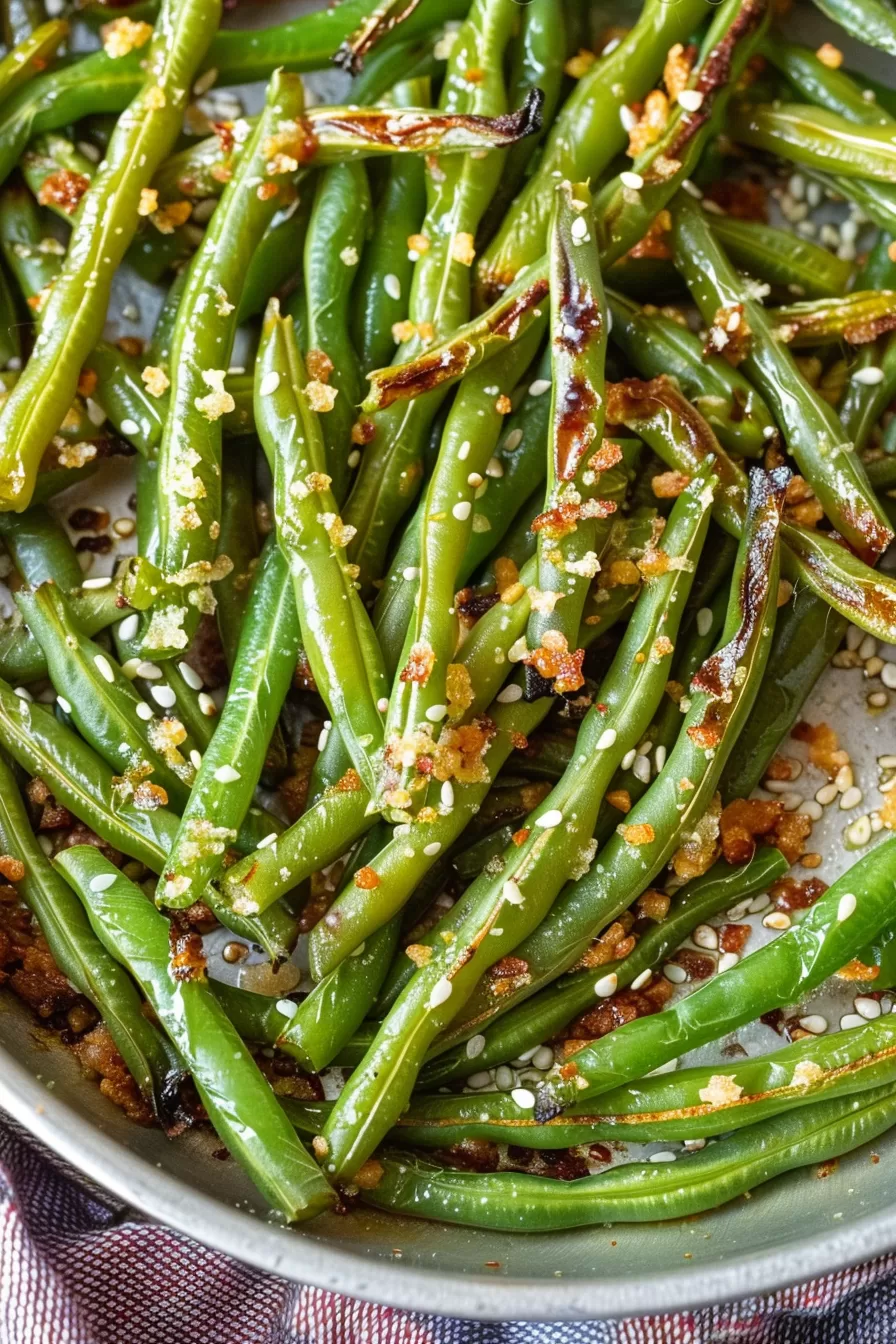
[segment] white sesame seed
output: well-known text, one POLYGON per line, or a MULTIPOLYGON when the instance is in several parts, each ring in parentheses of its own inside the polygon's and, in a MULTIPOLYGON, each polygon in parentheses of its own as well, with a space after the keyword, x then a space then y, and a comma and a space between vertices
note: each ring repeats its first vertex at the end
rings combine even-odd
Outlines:
POLYGON ((835 782, 831 782, 819 788, 815 795, 815 799, 821 806, 826 806, 833 802, 839 791, 835 782))
POLYGON ((651 1154, 648 1160, 652 1163, 657 1163, 672 1162, 676 1160, 676 1154, 670 1150, 665 1150, 651 1154))
POLYGON ((202 689, 203 681, 196 671, 185 661, 178 662, 178 669, 184 680, 191 689, 198 691, 202 689))
POLYGON ((503 477, 504 473, 504 469, 503 465, 497 457, 492 456, 489 460, 486 466, 486 476, 492 479, 499 479, 503 477))
POLYGON ((455 518, 460 521, 466 521, 469 517, 472 510, 472 502, 464 500, 454 505, 452 509, 452 513, 455 518))
POLYGON ((690 179, 685 179, 681 184, 683 189, 691 196, 696 199, 702 199, 703 195, 702 189, 690 179))
POLYGON ((436 704, 427 708, 425 712, 425 717, 431 722, 436 723, 441 721, 447 715, 447 706, 443 704, 436 704))
POLYGON ((716 950, 718 947, 718 933, 716 929, 710 925, 706 924, 702 924, 697 926, 692 936, 692 940, 696 946, 708 950, 716 950))
POLYGON ((152 681, 161 679, 163 675, 162 669, 152 662, 144 660, 138 663, 135 670, 137 676, 143 679, 152 681))
POLYGON ((450 781, 443 781, 440 792, 440 801, 442 806, 449 809, 454 805, 454 788, 450 781))
POLYGON ((294 1017, 298 1010, 298 1004, 288 999, 280 999, 276 1001, 276 1009, 284 1016, 288 1018, 294 1017))
POLYGON ((720 957, 718 963, 718 971, 721 972, 727 971, 737 964, 740 959, 739 954, 734 952, 727 952, 720 957))
POLYGON ((650 982, 653 973, 649 968, 639 974, 631 983, 631 988, 636 990, 642 988, 650 982))
POLYGON ((870 386, 879 384, 883 381, 885 376, 882 368, 875 366, 869 366, 855 370, 852 376, 853 380, 861 384, 870 386))
POLYGON ((597 743, 597 750, 607 750, 613 746, 617 739, 617 731, 612 728, 607 728, 602 733, 597 743))
POLYGON ((120 428, 122 433, 127 436, 133 435, 139 432, 139 426, 137 422, 131 418, 124 418, 121 422, 120 428))
POLYGON ((386 713, 388 709, 389 705, 388 697, 379 697, 376 705, 377 709, 380 713, 386 713))
POLYGON ((770 929, 779 930, 785 930, 790 928, 792 922, 788 914, 782 911, 774 911, 765 916, 762 921, 763 926, 770 929))
POLYGON ((201 692, 198 697, 198 704, 200 709, 203 714, 210 717, 217 713, 217 707, 212 697, 207 692, 201 692))
POLYGON ((153 717, 153 710, 149 705, 142 701, 136 705, 135 710, 137 717, 145 721, 150 721, 153 717))
POLYGON ((810 1014, 799 1020, 799 1025, 805 1030, 814 1035, 820 1035, 826 1032, 829 1024, 826 1018, 820 1014, 810 1014))
POLYGON ((846 1030, 853 1029, 864 1026, 866 1020, 857 1013, 843 1015, 840 1019, 839 1025, 841 1030, 846 1030))
POLYGON ((466 1081, 466 1085, 474 1090, 479 1090, 488 1087, 492 1081, 491 1073, 487 1070, 483 1070, 471 1075, 466 1081))
POLYGON ((158 705, 164 708, 170 708, 174 706, 176 702, 176 697, 174 691, 167 685, 155 686, 150 688, 150 693, 158 705))
POLYGON ((139 625, 139 617, 136 612, 131 614, 121 621, 118 627, 118 634, 123 641, 129 641, 134 638, 137 633, 139 625))
POLYGON ((465 1052, 467 1057, 471 1059, 478 1057, 484 1050, 486 1043, 486 1039, 484 1035, 480 1034, 476 1034, 469 1039, 466 1043, 465 1052))
POLYGON ((532 1056, 532 1064, 538 1070, 543 1072, 551 1068, 554 1063, 554 1052, 551 1046, 546 1045, 542 1045, 535 1050, 532 1056))
POLYGON ((100 674, 107 683, 113 684, 115 679, 114 672, 108 659, 104 654, 98 654, 94 656, 94 663, 100 674))
POLYGON ((711 609, 707 607, 703 607, 697 612, 696 621, 697 632, 701 637, 705 637, 709 632, 712 626, 713 620, 713 613, 711 609))
POLYGON ((620 173, 620 181, 624 187, 634 190, 640 190, 644 184, 644 179, 640 174, 627 170, 620 173))
POLYGON ((509 879, 503 883, 502 892, 502 899, 512 905, 523 905, 523 897, 519 885, 513 879, 509 879))
POLYGON ((877 642, 875 638, 869 634, 866 634, 859 645, 858 652, 859 658, 865 663, 877 653, 877 642))
POLYGON ((92 878, 89 884, 90 891, 98 893, 108 890, 114 883, 118 875, 117 873, 101 873, 92 878))
POLYGON ((838 904, 837 917, 838 922, 842 922, 849 918, 855 911, 857 907, 857 901, 855 895, 851 893, 845 893, 840 899, 838 904))
POLYGON ((535 825, 540 828, 545 829, 549 829, 554 828, 560 825, 563 819, 562 813, 557 809, 550 809, 535 820, 535 825))
POLYGON ((885 662, 880 674, 880 678, 884 686, 890 689, 896 689, 896 663, 890 662, 885 662))
POLYGON ((842 795, 840 799, 839 806, 841 810, 850 810, 859 805, 863 799, 863 795, 862 791, 859 787, 854 785, 846 790, 842 795))
POLYGON ((630 769, 632 765, 633 765, 637 755, 636 749, 632 748, 622 759, 621 764, 622 769, 625 770, 630 769))
POLYGON ((536 379, 529 385, 528 392, 531 397, 539 397, 549 390, 552 382, 548 379, 536 379))
POLYGON ((535 1095, 531 1090, 524 1088, 514 1088, 511 1092, 512 1099, 521 1109, 532 1109, 535 1104, 535 1095))
POLYGON ((428 857, 434 857, 439 853, 442 847, 441 842, 437 841, 433 841, 424 846, 423 851, 424 855, 428 857))
POLYGON ((682 967, 674 963, 668 963, 663 968, 663 974, 672 984, 680 984, 685 982, 688 977, 686 970, 682 967))
POLYGON ((587 221, 583 215, 577 215, 573 220, 570 229, 571 234, 574 239, 583 240, 588 237, 588 226, 587 221))
POLYGON ((619 979, 615 973, 610 973, 595 981, 594 990, 596 996, 602 998, 606 998, 615 993, 619 979))
POLYGON ((469 440, 465 440, 460 446, 458 450, 458 459, 462 461, 466 460, 471 450, 471 444, 469 440))
POLYGON ((691 112, 695 112, 699 110, 703 103, 704 99, 704 94, 697 90, 685 89, 680 91, 678 98, 679 105, 686 111, 691 112))
POLYGON ((804 815, 815 821, 819 820, 823 814, 823 810, 820 804, 814 800, 804 801, 800 810, 800 815, 804 815))
POLYGON ((72 707, 69 701, 61 695, 57 695, 57 703, 64 713, 69 714, 71 713, 72 707))
POLYGON ((661 772, 665 765, 667 753, 667 749, 665 745, 661 744, 656 747, 654 755, 654 762, 657 773, 661 772))
POLYGON ((401 297, 401 284, 399 278, 393 273, 388 273, 383 278, 383 287, 389 297, 397 302, 401 297))
POLYGON ((112 581, 111 577, 101 577, 97 578, 88 578, 84 579, 81 586, 86 590, 93 590, 106 588, 111 585, 112 581))
POLYGON ((854 1006, 857 1013, 865 1020, 873 1020, 881 1015, 881 1006, 879 1001, 873 998, 866 996, 857 996, 854 1001, 854 1006))
POLYGON ((500 691, 496 698, 499 703, 506 704, 514 703, 522 699, 523 691, 519 684, 511 683, 500 691))
POLYGON ((651 768, 649 758, 645 755, 637 754, 632 766, 633 773, 638 780, 643 783, 648 783, 650 779, 651 768))
POLYGON ((256 848, 261 849, 268 848, 276 843, 278 836, 276 832, 271 832, 260 840, 256 848))
POLYGON ((856 819, 846 830, 846 838, 851 848, 860 848, 868 843, 872 834, 872 824, 870 816, 865 815, 856 819))
POLYGON ((228 783, 238 781, 241 777, 240 772, 229 764, 224 764, 216 769, 214 773, 215 780, 222 783, 228 783))
POLYGON ((505 1064, 498 1067, 495 1071, 495 1082, 498 1088, 503 1091, 510 1091, 514 1086, 516 1080, 512 1069, 505 1064))

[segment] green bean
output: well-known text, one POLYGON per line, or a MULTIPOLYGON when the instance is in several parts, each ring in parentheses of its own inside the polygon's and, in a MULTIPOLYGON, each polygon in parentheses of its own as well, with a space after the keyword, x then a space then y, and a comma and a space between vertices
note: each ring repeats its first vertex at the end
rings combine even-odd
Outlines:
POLYGON ((218 582, 216 614, 218 629, 228 666, 232 673, 249 596, 250 588, 260 549, 256 526, 254 490, 255 476, 255 445, 254 441, 238 441, 225 451, 222 484, 221 532, 218 541, 220 553, 228 556, 233 563, 232 571, 218 582))
POLYGON ((604 998, 638 981, 639 987, 651 979, 651 973, 698 925, 737 902, 767 889, 770 884, 788 871, 788 863, 777 849, 764 848, 746 865, 737 869, 720 860, 706 873, 686 884, 675 896, 668 914, 641 934, 633 951, 621 960, 614 960, 570 975, 525 1001, 484 1033, 446 1051, 437 1042, 432 1053, 440 1052, 421 1072, 419 1083, 423 1090, 437 1088, 457 1078, 465 1078, 471 1069, 482 1070, 515 1058, 559 1034, 573 1018, 593 1006, 597 998, 604 998))
MULTIPOLYGON (((5 682, 0 682, 0 743, 23 768, 42 779, 57 800, 109 844, 157 872, 162 872, 166 857, 179 823, 175 814, 163 808, 143 812, 130 801, 119 799, 112 771, 88 745, 43 708, 17 696, 5 682)), ((277 961, 289 956, 295 934, 294 921, 281 906, 273 908, 258 919, 240 917, 222 907, 212 890, 204 895, 215 912, 221 911, 229 927, 250 942, 257 942, 277 961)))
POLYGON ((64 589, 80 588, 83 579, 83 573, 76 553, 61 523, 41 505, 26 512, 25 516, 3 517, 0 521, 0 533, 17 569, 26 583, 35 587, 51 578, 64 589))
POLYGON ((817 7, 826 15, 842 26, 851 36, 887 52, 892 55, 896 54, 896 18, 884 0, 814 0, 817 7))
POLYGON ((403 1154, 383 1157, 383 1177, 375 1188, 361 1191, 365 1202, 394 1212, 507 1231, 544 1231, 608 1223, 653 1221, 689 1216, 712 1209, 794 1168, 836 1158, 879 1136, 896 1123, 896 1101, 889 1085, 855 1098, 848 1096, 773 1117, 674 1163, 627 1163, 600 1174, 569 1182, 509 1172, 482 1175, 448 1170, 403 1154))
POLYGON ((5 102, 11 95, 34 79, 46 66, 69 35, 69 23, 63 19, 55 19, 42 23, 32 31, 23 33, 9 52, 0 61, 0 103, 5 102))
MULTIPOLYGON (((859 452, 865 448, 875 428, 896 391, 896 340, 891 336, 869 342, 861 348, 852 366, 839 410, 841 420, 859 452), (881 369, 883 376, 878 379, 878 374, 863 372, 869 369, 881 369)), ((858 279, 859 283, 874 289, 891 288, 896 282, 896 265, 888 254, 893 240, 891 235, 883 233, 862 267, 858 279)))
POLYGON ((839 178, 848 177, 870 178, 892 183, 896 181, 896 145, 893 125, 859 125, 824 108, 794 103, 777 103, 773 105, 741 104, 729 114, 725 128, 736 142, 773 153, 809 168, 835 173, 839 178))
POLYGON ((872 850, 833 884, 798 923, 657 1016, 639 1020, 570 1055, 576 1081, 572 1087, 552 1072, 540 1090, 535 1110, 536 1120, 558 1113, 569 1102, 595 1095, 644 1075, 689 1049, 717 1038, 720 1022, 730 1032, 770 1009, 798 1001, 854 957, 863 944, 874 938, 892 917, 894 838, 872 850))
MULTIPOLYGON (((596 242, 588 224, 592 201, 588 187, 567 185, 558 188, 549 237, 550 275, 550 335, 552 354, 552 400, 544 513, 532 526, 537 529, 537 589, 546 596, 546 605, 533 606, 527 629, 529 648, 543 647, 545 639, 575 641, 586 596, 598 560, 595 548, 598 524, 608 507, 600 497, 601 474, 612 462, 602 450, 606 402, 604 376, 609 322, 596 242), (591 454, 591 445, 597 443, 597 453, 591 454)), ((581 672, 571 677, 565 671, 553 683, 555 691, 576 691, 583 683, 581 672)))
MULTIPOLYGON (((271 295, 283 289, 300 271, 300 259, 305 243, 310 218, 313 196, 310 190, 300 193, 299 198, 277 212, 263 235, 249 263, 237 314, 239 325, 263 312, 271 295)), ((223 421, 225 432, 229 431, 226 417, 223 421)))
POLYGON ((783 75, 804 100, 848 120, 869 126, 893 126, 894 118, 874 100, 864 98, 862 89, 847 72, 824 64, 814 50, 784 40, 777 32, 774 38, 763 45, 763 55, 783 75))
POLYGON ((818 347, 844 340, 855 345, 862 345, 875 339, 878 333, 890 329, 896 319, 896 292, 889 289, 866 289, 833 299, 809 300, 788 305, 773 311, 773 334, 777 340, 793 348, 818 347))
MULTIPOLYGON (((24 298, 28 301, 45 295, 58 276, 65 249, 55 237, 45 232, 41 214, 26 188, 19 182, 13 181, 0 190, 0 245, 4 259, 24 298)), ((38 312, 35 304, 29 303, 29 307, 38 312)))
POLYGON ((705 7, 694 0, 671 6, 659 0, 647 0, 637 22, 611 54, 600 61, 580 80, 552 127, 537 169, 508 209, 501 228, 477 264, 477 280, 481 298, 490 303, 527 265, 536 264, 546 249, 552 201, 551 187, 557 180, 597 180, 616 154, 624 148, 626 135, 620 116, 622 107, 643 97, 660 76, 670 45, 688 40, 693 29, 705 18, 705 7))
POLYGON ((822 298, 844 294, 850 283, 854 270, 853 264, 839 258, 827 249, 795 234, 755 221, 712 215, 708 222, 734 264, 765 282, 811 298, 822 298))
POLYGON ((293 676, 299 635, 297 614, 286 562, 273 535, 266 543, 248 601, 226 701, 212 737, 193 780, 190 795, 158 885, 156 903, 171 908, 188 907, 224 867, 227 846, 233 842, 250 805, 264 765, 266 752, 293 676))
POLYGON ((21 364, 22 349, 16 304, 5 267, 0 261, 0 367, 7 368, 9 364, 15 362, 17 366, 21 364))
POLYGON ((131 971, 146 995, 160 1023, 186 1065, 217 1134, 245 1169, 266 1198, 291 1221, 312 1216, 333 1204, 334 1195, 294 1133, 269 1086, 208 987, 203 964, 172 970, 170 956, 182 934, 153 908, 140 888, 127 880, 92 846, 75 846, 57 855, 56 864, 82 901, 95 932, 111 954, 131 971))
POLYGON ((310 382, 293 337, 291 320, 281 318, 276 300, 272 300, 266 318, 256 369, 255 420, 275 477, 275 507, 279 542, 290 570, 304 641, 315 682, 341 732, 354 765, 372 793, 375 786, 374 757, 382 746, 382 704, 387 688, 382 659, 371 624, 346 565, 344 547, 351 534, 340 519, 325 468, 323 439, 313 401, 315 388, 325 391, 319 381, 310 382), (342 592, 345 607, 331 601, 334 592, 342 592))
POLYGON ((834 412, 802 378, 789 353, 775 340, 762 307, 750 298, 711 233, 699 208, 680 194, 673 208, 675 256, 706 322, 712 325, 718 314, 737 310, 746 329, 748 348, 744 368, 755 381, 777 419, 788 447, 832 522, 864 559, 874 559, 891 539, 890 529, 874 500, 851 445, 843 441, 843 430, 834 412))
MULTIPOLYGON (((248 262, 289 188, 283 184, 293 142, 287 137, 281 149, 282 126, 300 117, 304 103, 300 78, 276 72, 270 83, 264 111, 215 212, 191 268, 178 312, 171 349, 171 384, 165 428, 159 450, 158 495, 159 535, 158 563, 170 575, 186 572, 200 585, 209 580, 220 526, 222 430, 221 415, 234 409, 233 398, 222 389, 236 330, 236 313, 248 262)), ((191 585, 185 606, 175 599, 158 603, 143 637, 146 652, 162 659, 185 647, 198 623, 202 594, 191 585)))
POLYGON ((5 853, 19 860, 25 867, 25 875, 16 885, 19 893, 37 921, 57 966, 75 988, 92 1002, 108 1028, 118 1050, 141 1091, 164 1124, 170 1114, 172 1093, 179 1082, 179 1073, 152 1024, 144 1017, 140 997, 132 982, 93 934, 80 903, 50 863, 32 830, 14 775, 0 756, 0 843, 5 853))
POLYGON ((5 508, 20 511, 29 503, 42 452, 61 422, 75 392, 82 362, 101 334, 113 274, 135 232, 141 193, 180 129, 182 104, 220 13, 220 0, 169 0, 163 6, 148 57, 146 80, 128 115, 119 122, 75 222, 66 259, 43 310, 39 345, 0 412, 0 492, 5 508))
MULTIPOLYGON (((361 1067, 351 1077, 328 1121, 321 1146, 326 1169, 342 1180, 354 1174, 403 1110, 429 1045, 465 1004, 483 973, 536 927, 566 879, 589 864, 593 856, 590 840, 600 799, 620 759, 639 738, 666 681, 678 616, 708 524, 712 479, 705 471, 679 499, 668 537, 670 552, 685 561, 644 591, 641 604, 582 729, 577 765, 530 815, 520 844, 509 847, 501 873, 486 873, 470 887, 452 913, 449 938, 441 938, 445 922, 425 941, 430 955, 419 957, 419 968, 387 1016, 361 1067)), ((504 727, 503 715, 495 715, 498 732, 504 727)))
POLYGON ((797 1042, 763 1057, 695 1067, 641 1080, 603 1095, 600 1114, 595 1114, 594 1103, 582 1102, 542 1126, 521 1111, 511 1096, 503 1093, 480 1093, 474 1097, 427 1097, 413 1102, 393 1132, 394 1140, 425 1147, 443 1147, 458 1141, 461 1126, 467 1138, 484 1138, 546 1150, 602 1140, 658 1141, 703 1139, 743 1128, 785 1110, 875 1088, 896 1079, 893 1024, 881 1018, 861 1028, 797 1042), (730 1101, 709 1103, 700 1094, 713 1091, 713 1078, 732 1083, 730 1101))
POLYGON ((349 330, 351 293, 363 244, 371 225, 371 202, 366 170, 362 163, 347 163, 326 169, 319 178, 304 250, 304 288, 307 306, 307 349, 324 352, 333 366, 328 379, 336 394, 333 405, 321 422, 327 467, 337 501, 344 499, 350 476, 348 459, 352 451, 351 432, 356 407, 362 396, 361 369, 349 330))
POLYGON ((699 338, 686 327, 660 314, 647 314, 624 297, 611 291, 608 298, 612 319, 612 339, 643 376, 652 378, 664 373, 676 378, 683 391, 712 426, 721 443, 732 452, 756 457, 761 455, 776 427, 762 399, 746 378, 721 357, 713 354, 705 355, 699 338))
POLYGON ((515 949, 514 955, 527 963, 527 976, 521 987, 497 999, 481 987, 468 1004, 464 1022, 454 1026, 469 1035, 573 966, 589 945, 593 934, 626 908, 670 859, 685 836, 692 833, 708 808, 729 752, 758 693, 770 649, 778 584, 778 530, 786 474, 752 469, 749 519, 740 543, 721 646, 702 664, 691 683, 689 708, 676 741, 658 775, 599 852, 588 873, 565 889, 540 927, 515 949))
POLYGON ((68 601, 55 583, 47 582, 34 589, 20 589, 15 595, 17 606, 45 653, 49 674, 55 686, 66 688, 63 707, 81 734, 120 776, 116 785, 119 799, 133 795, 137 807, 167 806, 169 799, 177 812, 185 806, 195 774, 194 766, 179 750, 186 736, 177 720, 157 718, 118 665, 101 647, 77 629, 68 601))
MULTIPOLYGON (((419 157, 395 155, 389 165, 388 174, 375 209, 373 227, 361 257, 353 298, 356 305, 352 322, 353 339, 361 369, 366 370, 390 362, 396 345, 392 327, 405 318, 413 273, 409 239, 420 230, 425 210, 425 164, 419 157)), ((429 81, 418 80, 397 85, 391 95, 396 108, 425 105, 429 98, 429 81)), ((356 402, 362 398, 358 384, 356 402)))

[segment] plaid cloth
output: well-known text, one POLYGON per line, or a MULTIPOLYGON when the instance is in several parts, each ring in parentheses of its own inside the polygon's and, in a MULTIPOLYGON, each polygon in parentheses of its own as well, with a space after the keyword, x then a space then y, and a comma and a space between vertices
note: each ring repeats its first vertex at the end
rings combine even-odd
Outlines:
POLYGON ((365 1303, 259 1272, 166 1228, 150 1224, 93 1196, 69 1177, 64 1166, 15 1125, 0 1119, 0 1344, 661 1344, 891 1344, 896 1334, 896 1254, 767 1297, 667 1316, 583 1323, 477 1323, 430 1316, 365 1303))

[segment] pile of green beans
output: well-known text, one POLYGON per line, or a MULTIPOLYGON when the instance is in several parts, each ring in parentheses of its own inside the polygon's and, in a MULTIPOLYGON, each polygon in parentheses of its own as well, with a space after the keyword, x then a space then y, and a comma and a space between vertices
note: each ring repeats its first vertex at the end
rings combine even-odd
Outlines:
MULTIPOLYGON (((0 869, 72 990, 104 1024, 144 1111, 171 1134, 203 1116, 279 1216, 293 1222, 360 1201, 396 1213, 521 1232, 687 1216, 713 1208, 794 1167, 841 1156, 896 1124, 896 1030, 888 1014, 819 1034, 800 1004, 851 962, 866 997, 894 986, 896 848, 885 809, 859 860, 825 891, 800 886, 815 808, 788 823, 777 755, 848 629, 896 645, 896 582, 883 564, 896 516, 896 95, 839 69, 834 42, 814 53, 777 32, 771 0, 645 0, 630 29, 591 60, 576 9, 544 0, 346 0, 265 30, 220 29, 221 0, 148 0, 125 15, 82 7, 96 50, 64 54, 70 30, 34 0, 5 4, 0 79, 0 558, 11 602, 0 624, 0 869), (671 1145, 670 1162, 622 1161, 571 1182, 527 1174, 505 1146, 590 1157, 591 1145, 628 1140, 671 1145), (856 225, 838 244, 758 210, 760 175, 788 174, 794 198, 842 198, 856 225), (135 274, 158 289, 157 325, 146 341, 107 338, 119 280, 135 274), (69 534, 108 531, 106 472, 136 480, 123 551, 102 561, 69 534), (198 128, 197 100, 214 84, 262 83, 254 115, 198 128), (731 1058, 722 1039, 785 1007, 792 1038, 768 1054, 731 1058), (295 1067, 327 1078, 326 1101, 295 1101, 275 1080, 295 1067), (308 99, 302 75, 337 64, 347 76, 337 104, 308 99), (241 968, 261 954, 294 990, 260 994, 241 968), (743 927, 767 895, 779 905, 752 951, 743 927), (471 1143, 487 1170, 461 1169, 471 1143)), ((841 29, 896 55, 896 22, 880 0, 816 0, 841 29)))

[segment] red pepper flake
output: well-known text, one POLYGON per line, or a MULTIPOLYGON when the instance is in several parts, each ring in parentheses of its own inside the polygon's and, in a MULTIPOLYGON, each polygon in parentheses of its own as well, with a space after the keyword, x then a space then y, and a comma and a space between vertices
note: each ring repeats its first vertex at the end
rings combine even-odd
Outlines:
POLYGON ((354 879, 354 883, 359 889, 366 890, 372 890, 380 885, 381 879, 374 869, 367 865, 363 865, 356 873, 354 879))
POLYGON ((527 827, 523 827, 512 834, 512 841, 515 846, 519 847, 523 845, 531 833, 531 829, 527 827))

